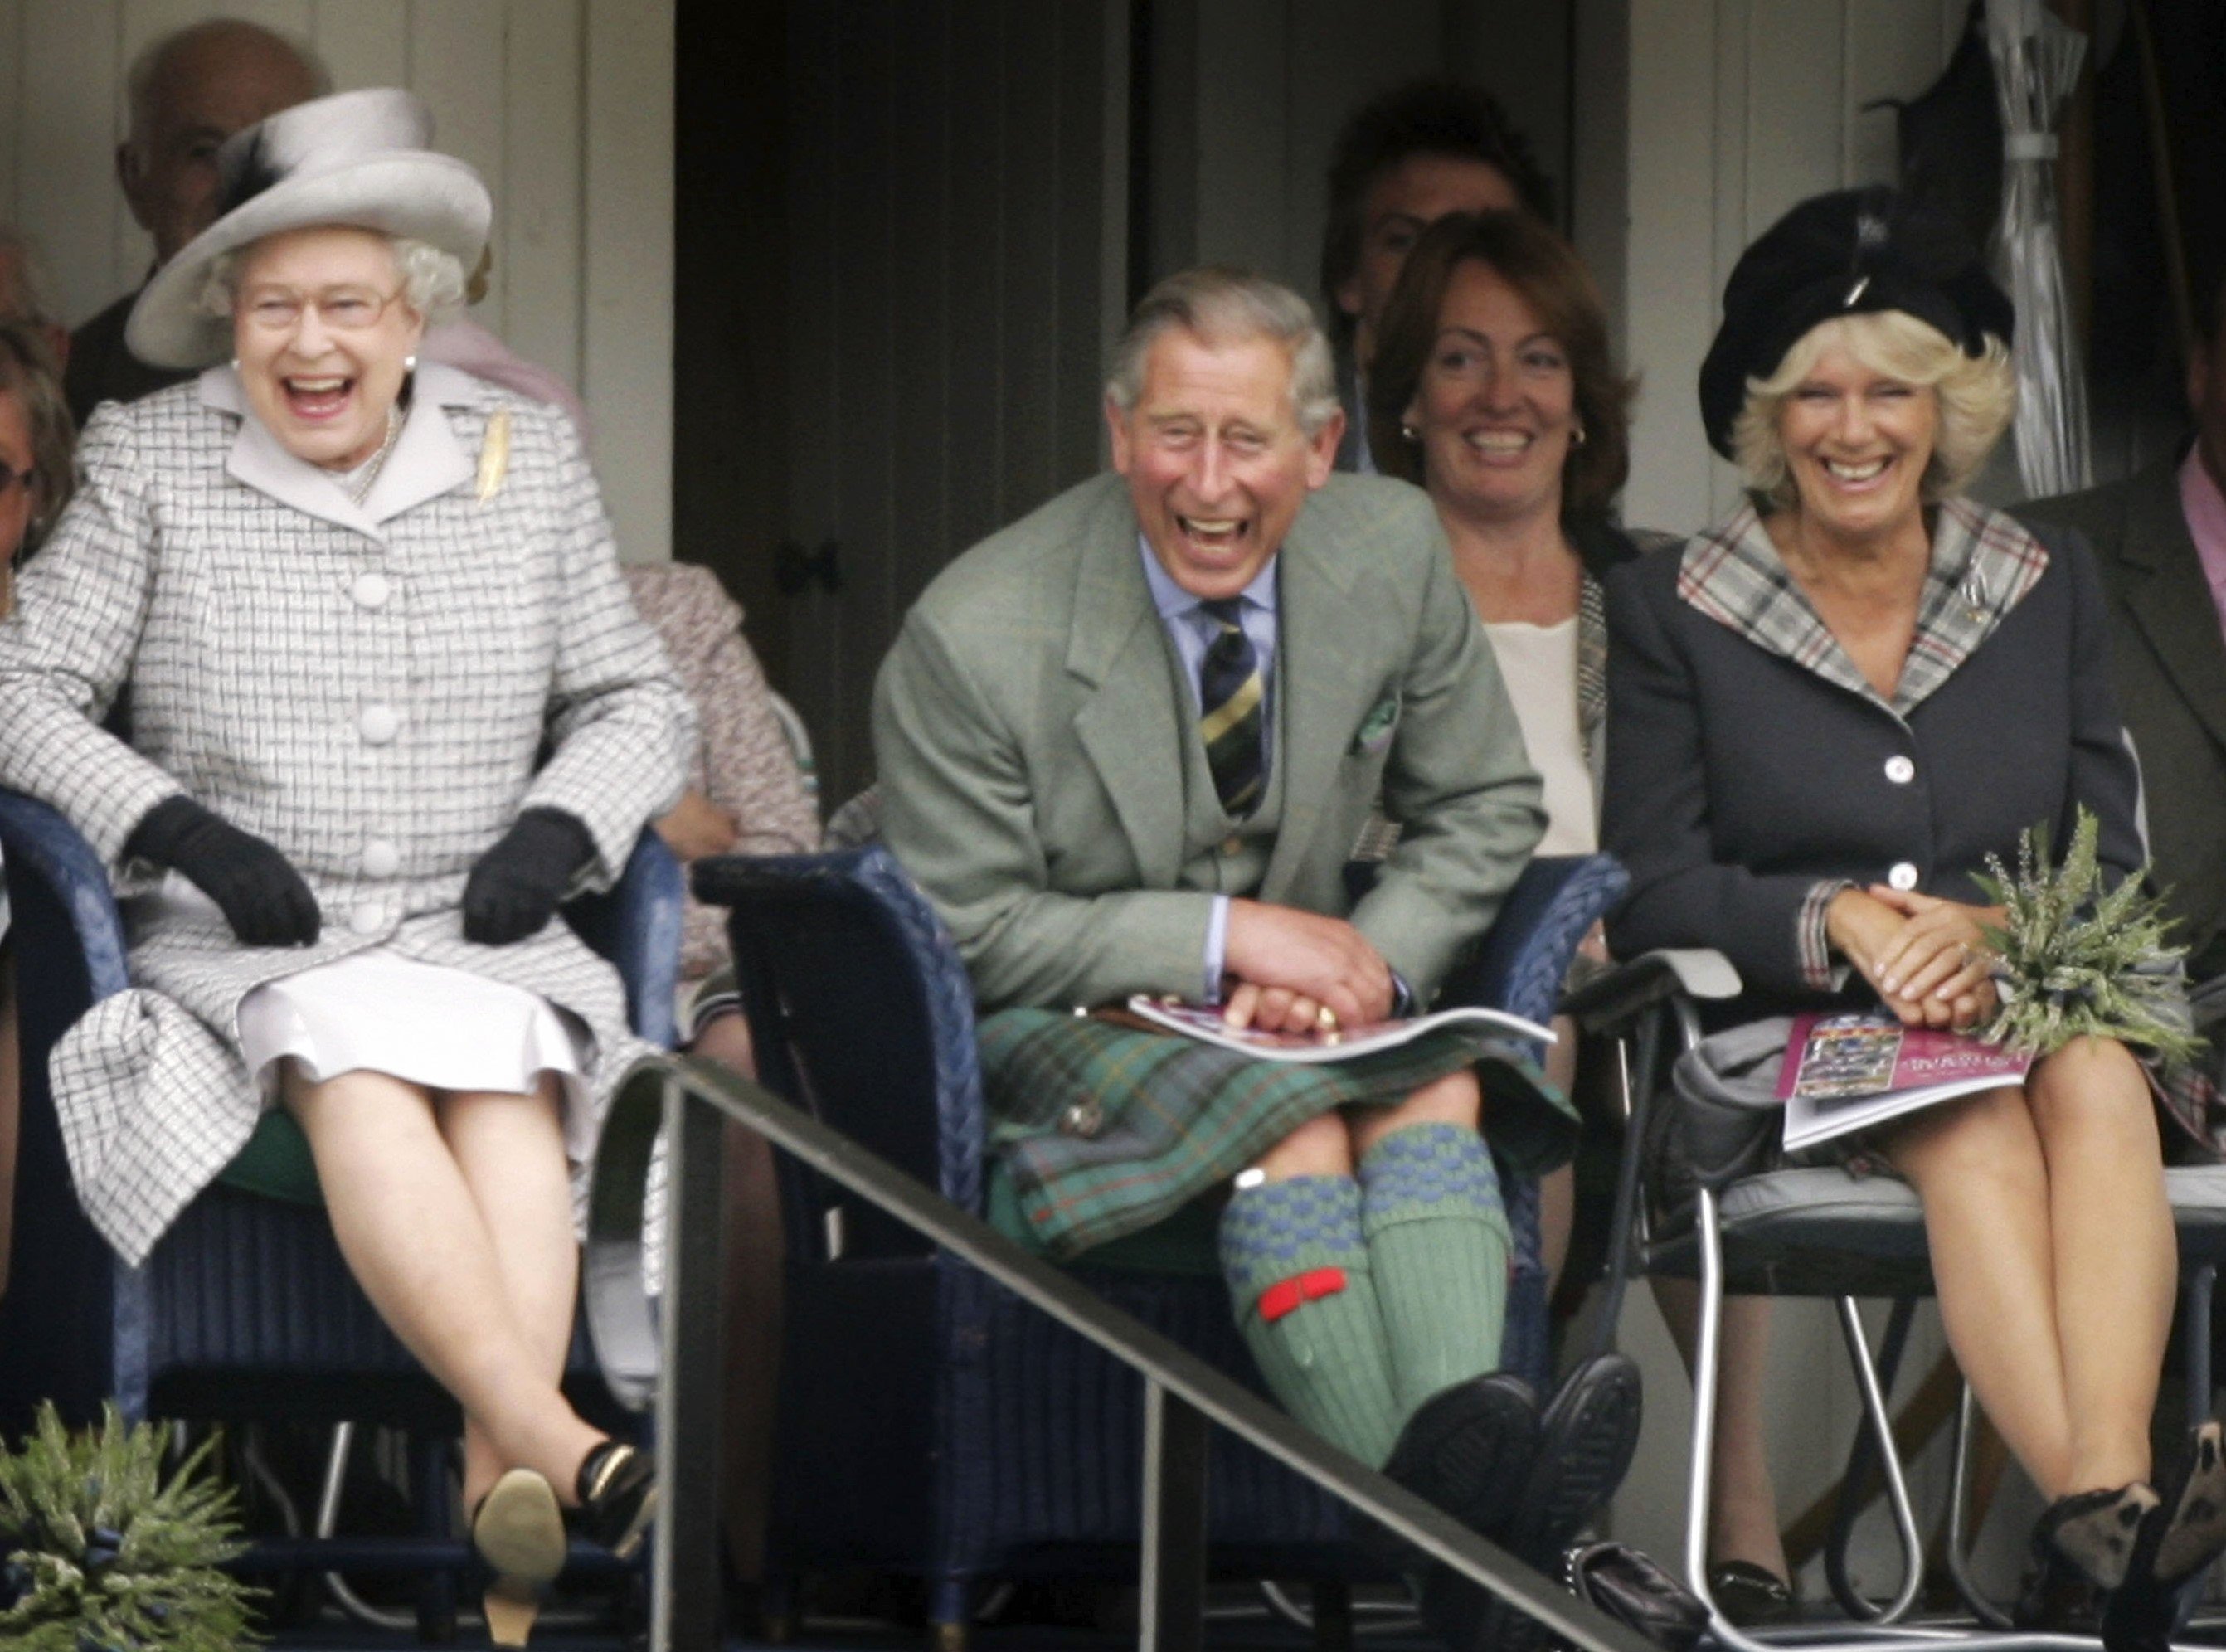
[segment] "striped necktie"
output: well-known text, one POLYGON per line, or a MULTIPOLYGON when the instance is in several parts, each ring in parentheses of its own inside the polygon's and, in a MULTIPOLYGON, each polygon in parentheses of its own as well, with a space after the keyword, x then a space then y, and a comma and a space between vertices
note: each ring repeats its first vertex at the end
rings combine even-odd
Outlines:
POLYGON ((1259 804, 1263 786, 1262 706, 1265 688, 1255 650, 1240 623, 1241 598, 1203 601, 1200 607, 1219 629, 1205 650, 1200 668, 1201 733, 1217 793, 1225 812, 1235 818, 1249 815, 1259 804))

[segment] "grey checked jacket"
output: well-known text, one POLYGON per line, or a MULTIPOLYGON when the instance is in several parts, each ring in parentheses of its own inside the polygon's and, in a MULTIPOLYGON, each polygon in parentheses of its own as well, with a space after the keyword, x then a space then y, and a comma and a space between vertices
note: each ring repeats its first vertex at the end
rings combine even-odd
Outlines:
MULTIPOLYGON (((598 849, 591 886, 615 878, 645 822, 676 801, 694 738, 692 715, 657 639, 637 616, 616 567, 609 527, 577 439, 562 414, 448 368, 425 364, 397 448, 359 507, 331 476, 288 455, 253 416, 230 368, 94 416, 80 452, 85 488, 23 578, 15 616, 0 626, 0 781, 61 810, 112 865, 132 933, 132 990, 97 1005, 55 1047, 51 1074, 73 1172, 88 1215, 124 1258, 135 1263, 252 1133, 261 1104, 238 1050, 236 1009, 257 985, 375 946, 522 987, 580 1016, 593 1033, 595 1111, 640 1045, 627 1033, 620 982, 560 922, 511 947, 464 942, 457 903, 469 867, 525 807, 553 805, 584 822, 598 849), (195 891, 161 898, 150 868, 118 864, 125 839, 150 807, 180 791, 281 848, 311 885, 324 915, 320 941, 307 949, 247 948, 195 891), (128 688, 131 743, 105 732, 99 721, 128 688)), ((595 1121, 567 1119, 576 1159, 595 1121)))

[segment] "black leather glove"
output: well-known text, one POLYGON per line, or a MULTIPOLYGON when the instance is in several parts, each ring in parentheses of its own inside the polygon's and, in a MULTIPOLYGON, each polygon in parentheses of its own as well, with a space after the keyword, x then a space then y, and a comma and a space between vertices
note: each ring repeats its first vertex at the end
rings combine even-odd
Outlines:
POLYGON ((239 940, 258 946, 308 945, 317 940, 321 921, 316 899, 303 879, 281 851, 265 841, 235 827, 181 793, 163 800, 144 816, 124 844, 126 855, 176 870, 216 902, 239 940))
POLYGON ((554 808, 538 807, 524 811, 502 838, 483 855, 468 876, 462 896, 463 932, 466 940, 489 945, 508 944, 535 934, 545 925, 576 876, 588 864, 596 851, 587 829, 576 817, 554 808))

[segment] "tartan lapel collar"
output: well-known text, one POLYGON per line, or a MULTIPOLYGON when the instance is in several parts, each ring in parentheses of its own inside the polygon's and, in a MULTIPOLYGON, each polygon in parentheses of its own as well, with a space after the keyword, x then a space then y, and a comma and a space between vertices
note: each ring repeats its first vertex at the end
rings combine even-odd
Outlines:
POLYGON ((1695 537, 1682 553, 1677 589, 1680 599, 1756 645, 1903 718, 1939 687, 1985 641, 2038 580, 2048 562, 2045 549, 2015 519, 1961 499, 1938 506, 1915 633, 1891 703, 1877 694, 1822 620, 1781 561, 1751 501, 1716 530, 1695 537))
POLYGON ((1605 717, 1606 701, 1606 675, 1607 647, 1604 589, 1588 568, 1580 573, 1576 682, 1580 743, 1589 763, 1593 758, 1599 744, 1599 730, 1605 717))
POLYGON ((1751 501, 1719 528, 1695 537, 1682 554, 1677 589, 1681 599, 1754 645, 1864 698, 1879 698, 1816 613, 1778 556, 1751 501))

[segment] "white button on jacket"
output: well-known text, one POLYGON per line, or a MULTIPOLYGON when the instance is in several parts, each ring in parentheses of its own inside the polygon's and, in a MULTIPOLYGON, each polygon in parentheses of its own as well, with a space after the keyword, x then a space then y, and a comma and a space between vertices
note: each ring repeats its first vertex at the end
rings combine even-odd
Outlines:
POLYGON ((1890 886, 1899 891, 1914 890, 1918 880, 1918 869, 1909 861, 1896 862, 1888 871, 1887 880, 1890 886))
POLYGON ((1909 784, 1915 777, 1915 764, 1907 755, 1897 754, 1888 759, 1884 766, 1885 778, 1897 785, 1909 784))
POLYGON ((361 607, 375 610, 385 607, 391 594, 391 584, 385 575, 373 572, 359 575, 352 584, 350 593, 353 600, 361 607))
POLYGON ((376 746, 390 743, 396 738, 400 728, 400 715, 392 706, 378 702, 365 707, 359 715, 359 725, 360 735, 366 743, 376 746))
POLYGON ((379 932, 385 921, 385 909, 380 903, 366 902, 358 905, 351 910, 348 921, 351 931, 359 936, 369 936, 379 932))
POLYGON ((362 857, 362 869, 366 875, 378 878, 391 877, 399 868, 401 859, 398 848, 392 842, 375 838, 366 844, 362 857))

